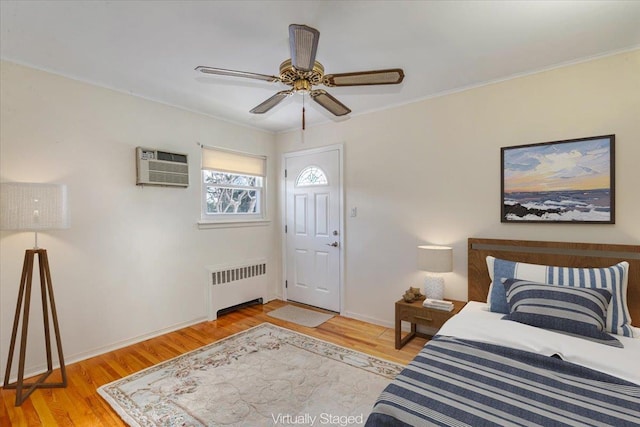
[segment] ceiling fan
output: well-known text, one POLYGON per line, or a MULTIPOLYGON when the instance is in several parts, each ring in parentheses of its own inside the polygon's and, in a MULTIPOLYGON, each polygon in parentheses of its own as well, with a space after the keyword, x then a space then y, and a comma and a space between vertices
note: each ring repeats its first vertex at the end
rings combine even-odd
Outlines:
MULTIPOLYGON (((264 114, 273 108, 289 96, 295 93, 307 94, 317 103, 336 116, 341 116, 351 113, 350 109, 323 89, 314 89, 313 87, 321 84, 328 87, 400 84, 404 77, 403 69, 397 68, 354 72, 335 74, 324 74, 324 68, 322 64, 315 60, 320 34, 318 30, 305 25, 291 24, 289 28, 289 35, 291 58, 281 63, 279 76, 269 75, 204 66, 197 66, 195 70, 208 74, 255 79, 273 83, 279 82, 292 87, 291 89, 280 91, 249 111, 255 114, 264 114)), ((304 108, 303 108, 302 125, 305 129, 304 108)))

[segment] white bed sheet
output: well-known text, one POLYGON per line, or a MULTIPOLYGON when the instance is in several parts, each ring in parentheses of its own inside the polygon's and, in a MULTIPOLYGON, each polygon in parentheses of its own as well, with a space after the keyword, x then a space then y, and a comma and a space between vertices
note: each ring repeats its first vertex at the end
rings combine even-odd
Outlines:
POLYGON ((640 339, 616 336, 623 344, 624 348, 617 348, 597 343, 591 341, 522 324, 513 321, 501 320, 504 314, 489 312, 487 304, 470 300, 459 314, 447 321, 439 331, 438 334, 506 346, 549 356, 555 354, 560 355, 564 360, 609 374, 640 385, 640 339))

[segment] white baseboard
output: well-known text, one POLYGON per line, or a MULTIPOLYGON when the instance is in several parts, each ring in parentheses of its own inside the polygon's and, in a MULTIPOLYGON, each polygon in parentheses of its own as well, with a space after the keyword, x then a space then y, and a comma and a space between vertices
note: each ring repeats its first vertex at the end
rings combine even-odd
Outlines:
MULTIPOLYGON (((179 323, 153 332, 110 344, 87 351, 74 354, 69 357, 65 357, 65 364, 66 366, 119 349, 168 333, 203 322, 207 321, 206 315, 189 321, 179 323)), ((39 375, 47 371, 46 364, 41 364, 31 368, 24 374, 25 378, 39 375)), ((59 362, 55 360, 57 355, 57 350, 54 342, 52 348, 54 362, 53 369, 57 369, 60 367, 59 362)), ((10 380, 11 383, 17 381, 17 377, 12 377, 10 380)), ((17 366, 17 361, 14 360, 15 366, 17 366)))
POLYGON ((394 328, 394 323, 392 320, 391 322, 373 317, 360 314, 349 311, 344 311, 346 312, 341 313, 342 316, 355 319, 364 321, 370 323, 390 328, 394 328))

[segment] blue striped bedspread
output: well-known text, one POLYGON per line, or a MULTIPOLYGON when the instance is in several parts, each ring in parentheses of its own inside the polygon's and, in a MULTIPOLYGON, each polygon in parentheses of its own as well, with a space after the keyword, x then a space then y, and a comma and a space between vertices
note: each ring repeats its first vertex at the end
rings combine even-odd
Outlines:
POLYGON ((435 336, 413 360, 381 393, 365 426, 488 426, 492 425, 507 426, 537 425, 546 426, 570 425, 575 426, 640 426, 640 386, 630 382, 556 358, 501 346, 443 336, 435 336))

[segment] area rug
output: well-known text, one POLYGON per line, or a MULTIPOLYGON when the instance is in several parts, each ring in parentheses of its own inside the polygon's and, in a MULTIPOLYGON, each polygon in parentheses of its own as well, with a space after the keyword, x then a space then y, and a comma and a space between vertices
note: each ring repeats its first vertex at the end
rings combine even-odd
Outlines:
POLYGON ((249 329, 101 387, 97 391, 129 426, 210 426, 363 425, 376 399, 382 390, 401 370, 403 366, 266 323, 249 329))
POLYGON ((335 316, 331 314, 327 314, 316 311, 303 308, 292 305, 287 305, 267 313, 269 316, 301 325, 309 327, 316 327, 335 316))

